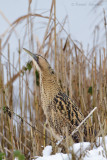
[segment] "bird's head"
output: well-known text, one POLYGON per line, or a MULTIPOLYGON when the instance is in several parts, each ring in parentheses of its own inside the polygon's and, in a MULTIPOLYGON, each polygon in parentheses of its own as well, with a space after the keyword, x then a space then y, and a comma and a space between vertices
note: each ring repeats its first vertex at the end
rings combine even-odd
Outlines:
POLYGON ((45 58, 38 54, 35 54, 24 48, 25 51, 29 54, 33 61, 37 69, 40 73, 43 73, 54 74, 54 72, 52 68, 50 66, 48 62, 45 58))

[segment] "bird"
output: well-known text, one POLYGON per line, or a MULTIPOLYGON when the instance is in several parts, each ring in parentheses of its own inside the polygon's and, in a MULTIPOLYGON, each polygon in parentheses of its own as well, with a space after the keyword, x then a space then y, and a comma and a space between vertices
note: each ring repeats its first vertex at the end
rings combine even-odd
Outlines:
MULTIPOLYGON (((61 87, 57 80, 57 77, 55 72, 51 67, 47 60, 42 56, 39 54, 35 54, 24 48, 24 49, 30 56, 40 75, 40 87, 41 99, 43 111, 46 117, 46 123, 48 124, 50 132, 51 132, 53 136, 56 140, 60 140, 62 138, 60 137, 66 138, 67 135, 71 135, 71 134, 75 128, 76 129, 79 124, 81 123, 84 118, 84 117, 80 110, 71 98, 70 98, 63 92, 61 87)), ((76 132, 72 137, 72 138, 74 142, 79 142, 80 140, 80 132, 76 132)), ((83 129, 81 129, 81 133, 84 134, 86 133, 86 124, 84 124, 83 127, 83 129)))

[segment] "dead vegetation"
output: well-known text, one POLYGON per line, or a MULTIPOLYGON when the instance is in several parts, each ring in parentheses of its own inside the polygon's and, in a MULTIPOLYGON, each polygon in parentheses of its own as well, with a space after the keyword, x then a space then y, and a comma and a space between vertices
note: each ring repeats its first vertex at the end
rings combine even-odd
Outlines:
MULTIPOLYGON (((92 50, 85 52, 82 47, 82 43, 81 45, 78 41, 78 45, 73 41, 71 36, 67 32, 64 28, 66 21, 66 19, 62 25, 57 19, 56 16, 56 7, 55 0, 53 0, 51 6, 49 17, 42 14, 35 14, 31 13, 30 6, 30 2, 29 0, 28 14, 20 17, 12 23, 7 31, 2 34, 0 42, 0 123, 0 152, 6 153, 6 157, 12 159, 14 150, 19 150, 25 155, 26 159, 30 159, 32 157, 36 155, 41 155, 43 148, 44 147, 49 144, 52 144, 55 152, 56 148, 57 148, 53 138, 49 134, 45 128, 45 119, 41 105, 40 96, 39 79, 39 75, 35 68, 32 68, 32 63, 30 62, 23 66, 21 57, 23 45, 25 46, 26 38, 28 41, 28 45, 30 50, 36 53, 41 54, 46 57, 55 70, 57 74, 57 78, 61 86, 66 94, 70 96, 76 103, 80 108, 85 117, 86 117, 93 108, 97 106, 97 112, 94 112, 90 119, 88 121, 89 126, 92 125, 97 132, 99 136, 103 136, 107 135, 107 33, 107 27, 106 16, 104 19, 105 28, 106 46, 93 45, 92 50), (25 23, 26 20, 26 24, 23 30, 24 34, 18 42, 18 52, 14 53, 11 52, 10 46, 13 46, 9 42, 13 32, 17 33, 15 29, 21 23, 25 23), (35 37, 34 30, 35 25, 34 21, 36 17, 42 18, 47 20, 47 23, 42 43, 35 37), (3 53, 4 48, 8 48, 6 57, 3 53), (17 55, 18 60, 16 65, 16 58, 14 55, 17 55), (62 39, 62 34, 67 35, 62 39), (6 36, 5 41, 3 38, 6 36)), ((91 137, 91 141, 95 143, 95 136, 91 137)))

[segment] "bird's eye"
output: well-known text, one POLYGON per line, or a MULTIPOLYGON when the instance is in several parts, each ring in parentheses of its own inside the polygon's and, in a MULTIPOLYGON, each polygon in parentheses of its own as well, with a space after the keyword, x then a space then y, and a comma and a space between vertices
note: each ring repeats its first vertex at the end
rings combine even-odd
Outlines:
POLYGON ((34 58, 38 64, 39 58, 39 56, 35 56, 34 58))
POLYGON ((54 73, 53 69, 51 73, 54 74, 54 73))

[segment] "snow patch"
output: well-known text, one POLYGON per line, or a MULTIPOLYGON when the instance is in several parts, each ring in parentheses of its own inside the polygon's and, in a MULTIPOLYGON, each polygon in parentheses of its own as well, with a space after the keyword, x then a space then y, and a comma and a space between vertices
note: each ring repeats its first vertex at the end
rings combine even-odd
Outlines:
MULTIPOLYGON (((97 147, 94 145, 93 149, 91 149, 91 145, 90 142, 75 143, 71 148, 70 146, 70 153, 72 153, 72 150, 76 156, 76 160, 78 160, 80 157, 80 155, 82 159, 85 160, 107 160, 104 148, 104 142, 105 140, 106 151, 107 153, 107 137, 106 135, 103 142, 103 138, 101 137, 98 138, 96 142, 96 143, 98 147, 97 147)), ((52 151, 52 146, 46 146, 44 150, 43 151, 43 157, 36 157, 37 159, 35 160, 73 160, 72 157, 72 155, 70 154, 56 153, 55 155, 51 155, 52 151)))
POLYGON ((61 153, 56 153, 55 155, 45 156, 37 158, 36 160, 70 160, 71 156, 70 158, 69 155, 61 153))
POLYGON ((106 157, 105 152, 103 148, 103 146, 102 148, 101 146, 97 148, 89 151, 88 150, 84 158, 82 159, 85 160, 107 160, 106 157))
POLYGON ((78 159, 80 156, 81 155, 84 153, 85 153, 85 151, 90 149, 90 143, 88 142, 84 142, 80 143, 76 143, 71 147, 70 148, 70 152, 73 151, 73 152, 76 156, 78 159))
POLYGON ((51 155, 52 151, 52 146, 46 146, 43 151, 43 156, 47 156, 51 155))

